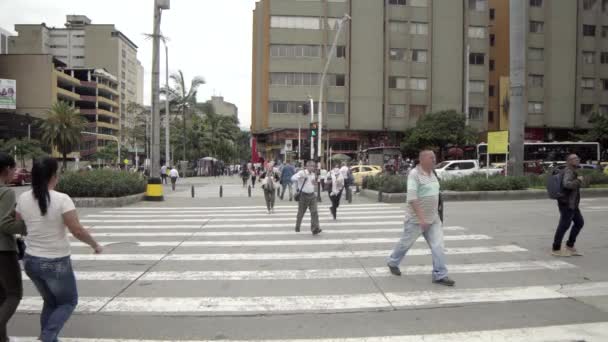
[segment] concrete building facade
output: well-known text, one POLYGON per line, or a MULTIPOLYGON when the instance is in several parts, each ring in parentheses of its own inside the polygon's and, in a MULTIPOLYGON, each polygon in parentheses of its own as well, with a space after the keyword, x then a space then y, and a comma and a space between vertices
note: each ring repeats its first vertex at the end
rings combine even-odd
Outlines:
POLYGON ((421 116, 428 112, 451 109, 468 113, 471 125, 482 131, 487 129, 488 116, 489 48, 488 28, 489 22, 487 0, 390 0, 383 1, 352 0, 259 0, 253 14, 252 89, 252 132, 258 143, 258 149, 266 159, 282 159, 279 153, 286 140, 296 140, 299 121, 307 129, 309 118, 301 114, 301 106, 311 95, 316 101, 319 96, 320 74, 328 57, 328 51, 335 35, 337 21, 347 12, 352 19, 343 29, 325 84, 324 119, 324 132, 329 132, 329 143, 324 141, 324 151, 330 146, 334 153, 354 154, 358 151, 369 147, 399 145, 402 131, 414 125, 421 116))
POLYGON ((215 110, 216 114, 233 117, 238 120, 238 108, 235 104, 225 101, 223 96, 213 96, 205 103, 212 104, 215 110))
POLYGON ((70 68, 87 68, 104 69, 117 77, 121 101, 119 105, 119 111, 122 120, 126 123, 130 122, 126 108, 129 102, 133 102, 143 105, 143 68, 137 57, 137 46, 112 24, 93 24, 88 17, 81 15, 67 15, 65 28, 47 27, 45 23, 34 25, 15 25, 15 30, 19 35, 9 38, 9 46, 11 53, 24 54, 50 54, 63 62, 70 68))
POLYGON ((0 28, 0 54, 7 54, 8 52, 8 44, 9 38, 12 34, 10 32, 2 28, 0 28))
MULTIPOLYGON (((106 71, 102 69, 68 68, 64 62, 48 54, 9 54, 0 56, 0 78, 13 79, 17 81, 17 108, 12 114, 23 117, 30 116, 36 119, 45 119, 53 104, 60 101, 66 102, 78 110, 86 121, 85 131, 80 148, 80 157, 85 158, 96 152, 98 148, 110 142, 118 140, 120 129, 120 117, 118 111, 120 103, 117 78, 106 71)), ((79 156, 75 153, 72 157, 79 156)))

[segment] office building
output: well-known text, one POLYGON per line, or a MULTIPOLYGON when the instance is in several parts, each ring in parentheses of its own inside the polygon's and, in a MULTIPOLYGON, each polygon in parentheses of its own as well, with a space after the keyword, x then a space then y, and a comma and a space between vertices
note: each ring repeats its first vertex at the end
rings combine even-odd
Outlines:
POLYGON ((413 126, 422 115, 429 112, 452 109, 469 113, 470 124, 481 131, 487 130, 488 114, 489 48, 488 29, 489 21, 487 0, 392 0, 380 1, 358 0, 259 0, 253 13, 252 90, 252 132, 257 142, 258 150, 267 160, 284 158, 280 154, 287 140, 297 141, 299 123, 307 129, 310 118, 300 114, 302 105, 311 96, 318 102, 320 78, 340 19, 347 12, 352 19, 343 28, 327 75, 323 107, 324 151, 330 146, 334 153, 345 153, 355 157, 358 151, 370 147, 398 145, 406 128, 413 126), (325 141, 329 134, 329 144, 325 141))
POLYGON ((8 44, 9 36, 11 36, 10 32, 2 28, 0 28, 0 54, 7 54, 8 52, 8 44))
POLYGON ((226 102, 222 96, 213 96, 205 103, 210 104, 214 107, 216 114, 224 116, 235 117, 233 118, 238 119, 238 109, 236 105, 230 102, 226 102))

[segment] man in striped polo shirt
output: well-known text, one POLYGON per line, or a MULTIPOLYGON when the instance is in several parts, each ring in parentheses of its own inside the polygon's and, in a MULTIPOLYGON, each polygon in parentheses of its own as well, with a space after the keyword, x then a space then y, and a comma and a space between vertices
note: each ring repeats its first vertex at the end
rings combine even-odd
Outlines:
POLYGON ((387 264, 392 274, 397 276, 401 276, 399 265, 411 247, 422 233, 431 250, 433 262, 433 270, 432 275, 433 283, 449 286, 454 286, 455 282, 447 276, 448 271, 445 265, 446 261, 444 247, 442 223, 439 217, 438 210, 440 184, 434 172, 435 162, 435 153, 430 150, 423 150, 419 155, 420 164, 409 172, 407 186, 407 208, 403 235, 390 256, 387 264))

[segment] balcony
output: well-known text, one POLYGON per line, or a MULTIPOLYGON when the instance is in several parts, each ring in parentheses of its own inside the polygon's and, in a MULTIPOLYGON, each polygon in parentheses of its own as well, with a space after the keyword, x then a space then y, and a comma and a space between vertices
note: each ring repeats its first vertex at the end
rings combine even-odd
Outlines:
POLYGON ((54 70, 54 74, 57 76, 58 82, 67 83, 67 84, 76 86, 81 84, 81 81, 69 75, 57 70, 54 70))
POLYGON ((97 88, 97 83, 93 82, 84 81, 80 81, 80 86, 88 88, 97 88))
POLYGON ((80 109, 80 113, 83 115, 102 115, 107 116, 111 118, 117 119, 121 119, 118 113, 113 113, 109 111, 102 109, 80 109))
POLYGON ((119 131, 120 129, 119 125, 105 122, 101 121, 98 121, 94 123, 98 127, 103 127, 114 130, 119 131))
POLYGON ((79 101, 81 98, 81 96, 73 92, 64 89, 59 87, 57 87, 57 96, 58 98, 70 101, 79 101))
POLYGON ((117 107, 115 108, 119 107, 119 104, 115 101, 105 97, 99 96, 97 97, 98 101, 98 102, 106 104, 110 106, 117 107))
POLYGON ((80 97, 81 101, 89 102, 94 103, 96 103, 97 99, 97 97, 95 96, 85 95, 81 95, 80 97))
POLYGON ((104 84, 99 83, 97 85, 100 90, 104 90, 111 93, 116 96, 120 95, 117 89, 114 89, 104 84))

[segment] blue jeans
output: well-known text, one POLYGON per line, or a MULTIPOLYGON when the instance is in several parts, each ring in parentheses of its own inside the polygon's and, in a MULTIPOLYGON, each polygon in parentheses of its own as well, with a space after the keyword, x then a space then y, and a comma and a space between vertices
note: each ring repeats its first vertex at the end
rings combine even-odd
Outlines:
POLYGON ((27 275, 32 281, 39 292, 43 299, 43 307, 40 318, 41 330, 40 339, 44 342, 54 342, 58 341, 58 336, 64 325, 68 320, 77 306, 78 300, 78 294, 75 276, 72 267, 71 260, 69 256, 61 258, 50 259, 31 256, 26 254, 24 261, 24 268, 27 275))
POLYGON ((419 224, 407 220, 404 225, 404 232, 402 237, 397 244, 387 261, 389 266, 394 267, 398 267, 408 251, 420 236, 423 235, 431 250, 433 263, 433 269, 432 274, 433 280, 439 280, 447 277, 448 271, 446 265, 443 236, 442 223, 438 218, 427 231, 423 232, 419 224))
POLYGON ((570 228, 570 235, 566 245, 571 248, 574 248, 577 237, 584 225, 584 219, 579 208, 573 209, 569 208, 567 204, 558 203, 558 207, 560 214, 560 218, 554 238, 553 246, 553 250, 556 251, 561 249, 562 242, 566 233, 570 228))

